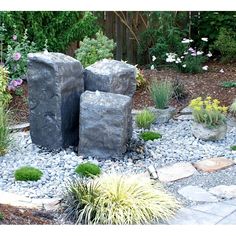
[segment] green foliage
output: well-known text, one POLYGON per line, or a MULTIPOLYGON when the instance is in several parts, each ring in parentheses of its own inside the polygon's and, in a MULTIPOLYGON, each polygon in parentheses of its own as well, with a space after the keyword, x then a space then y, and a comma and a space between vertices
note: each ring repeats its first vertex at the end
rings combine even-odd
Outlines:
POLYGON ((37 181, 41 178, 43 174, 39 169, 33 167, 27 166, 23 166, 25 167, 22 167, 16 170, 14 174, 16 180, 19 181, 37 181))
POLYGON ((9 103, 11 99, 11 96, 7 89, 8 81, 8 73, 9 73, 7 69, 1 66, 0 67, 0 106, 7 106, 9 103))
POLYGON ((173 82, 172 85, 173 83, 173 97, 178 100, 186 98, 188 95, 187 91, 186 90, 183 82, 177 77, 173 82))
POLYGON ((144 140, 145 141, 152 140, 152 141, 156 139, 158 139, 162 137, 162 135, 157 132, 148 131, 144 131, 146 132, 142 132, 140 135, 140 138, 144 140))
POLYGON ((107 175, 104 175, 86 182, 84 180, 75 182, 68 186, 65 196, 63 197, 62 204, 64 211, 69 219, 78 224, 112 224, 116 225, 133 224, 149 224, 153 222, 165 221, 174 215, 179 206, 177 200, 173 197, 165 192, 162 186, 156 183, 155 184, 148 178, 140 175, 126 176, 115 174, 111 174, 107 175))
POLYGON ((185 36, 187 32, 188 24, 186 21, 187 13, 185 12, 148 12, 148 26, 146 30, 140 34, 140 43, 138 47, 138 64, 147 64, 150 60, 151 55, 155 55, 157 59, 153 63, 157 69, 161 65, 165 64, 166 52, 173 52, 173 51, 178 53, 182 48, 184 46, 180 43, 181 39, 185 36))
POLYGON ((137 71, 136 80, 137 89, 139 89, 143 88, 147 85, 147 81, 144 77, 143 72, 142 74, 142 70, 141 70, 136 67, 137 71))
POLYGON ((236 117, 236 98, 231 105, 230 104, 229 110, 232 115, 236 117))
POLYGON ((93 177, 101 174, 101 170, 99 166, 90 162, 85 162, 87 163, 83 163, 77 166, 75 172, 81 176, 84 177, 93 177))
POLYGON ((148 110, 149 109, 144 109, 144 110, 137 114, 135 118, 136 123, 139 128, 150 129, 151 124, 156 120, 156 118, 155 114, 148 110))
POLYGON ((8 148, 10 143, 10 139, 9 122, 9 116, 7 111, 4 105, 0 105, 0 156, 6 154, 8 148))
POLYGON ((226 82, 222 82, 222 87, 229 88, 236 87, 236 82, 232 81, 224 81, 226 82))
POLYGON ((163 80, 164 81, 152 81, 152 82, 149 89, 151 97, 155 104, 156 108, 160 109, 164 109, 168 107, 173 94, 173 87, 171 82, 163 80))
POLYGON ((80 41, 80 48, 76 50, 76 59, 80 61, 84 67, 86 67, 102 59, 107 58, 113 58, 113 51, 115 47, 115 42, 111 39, 109 39, 100 31, 96 33, 96 38, 91 38, 85 37, 81 43, 80 41))
POLYGON ((39 49, 45 48, 45 43, 47 41, 48 51, 59 52, 65 52, 71 42, 79 41, 83 39, 85 36, 92 37, 99 29, 95 15, 91 12, 62 11, 28 11, 6 12, 2 11, 0 14, 1 22, 4 23, 7 30, 7 36, 6 40, 5 45, 9 44, 8 40, 10 40, 15 33, 19 36, 23 36, 25 29, 28 29, 28 36, 29 40, 35 42, 39 49))
POLYGON ((233 151, 236 151, 236 145, 234 145, 229 148, 233 151))
POLYGON ((0 212, 0 221, 3 221, 4 220, 4 216, 2 212, 0 212))
POLYGON ((223 63, 224 62, 231 62, 236 60, 236 35, 235 31, 229 29, 223 28, 221 28, 218 36, 212 47, 213 49, 218 50, 221 54, 223 63))

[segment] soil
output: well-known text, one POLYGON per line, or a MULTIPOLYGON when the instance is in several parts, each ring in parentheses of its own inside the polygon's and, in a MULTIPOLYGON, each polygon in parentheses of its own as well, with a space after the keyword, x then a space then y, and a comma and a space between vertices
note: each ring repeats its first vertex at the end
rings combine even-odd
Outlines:
MULTIPOLYGON (((216 62, 208 63, 209 71, 199 74, 182 74, 170 69, 164 69, 159 71, 155 70, 144 70, 143 74, 147 82, 147 86, 144 87, 137 90, 134 96, 133 109, 141 109, 145 107, 154 105, 150 97, 148 90, 148 84, 153 79, 159 80, 163 79, 167 79, 172 81, 178 78, 184 85, 187 95, 184 99, 179 100, 175 99, 171 100, 171 105, 175 106, 178 110, 188 105, 190 100, 199 96, 217 98, 221 101, 221 104, 227 106, 231 104, 234 98, 236 98, 236 87, 230 88, 225 88, 221 86, 221 83, 227 81, 232 81, 236 82, 236 63, 232 64, 223 64, 216 62), (224 73, 219 72, 224 69, 224 73)), ((37 214, 36 210, 23 209, 0 204, 0 212, 2 212, 4 216, 2 222, 0 219, 0 224, 54 224, 54 220, 47 218, 47 214, 37 214)), ((10 106, 12 113, 12 123, 17 123, 28 122, 28 117, 29 117, 27 96, 28 94, 26 81, 22 87, 23 91, 22 95, 14 95, 10 106)))

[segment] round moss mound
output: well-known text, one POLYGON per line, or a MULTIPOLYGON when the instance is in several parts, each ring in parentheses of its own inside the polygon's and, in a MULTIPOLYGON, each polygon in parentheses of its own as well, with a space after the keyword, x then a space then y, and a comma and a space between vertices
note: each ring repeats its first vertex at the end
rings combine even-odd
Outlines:
POLYGON ((157 132, 147 131, 143 132, 138 136, 145 141, 152 140, 152 141, 156 139, 158 139, 162 137, 162 135, 157 132))
POLYGON ((234 145, 229 148, 233 151, 236 151, 236 145, 234 145))
POLYGON ((100 167, 97 165, 90 162, 85 162, 87 163, 83 163, 77 166, 75 170, 76 173, 83 177, 91 177, 100 175, 101 171, 100 167))
POLYGON ((14 175, 16 180, 19 181, 36 181, 40 179, 41 178, 43 174, 39 169, 33 167, 27 166, 23 166, 25 167, 22 167, 16 170, 14 175))

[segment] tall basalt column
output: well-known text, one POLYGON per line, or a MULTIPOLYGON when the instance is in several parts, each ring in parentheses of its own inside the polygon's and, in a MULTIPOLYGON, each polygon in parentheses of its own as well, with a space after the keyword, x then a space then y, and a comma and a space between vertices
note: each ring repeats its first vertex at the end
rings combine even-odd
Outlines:
POLYGON ((29 97, 30 119, 30 132, 33 143, 51 149, 55 149, 64 148, 70 146, 77 146, 79 141, 79 119, 80 96, 84 91, 83 68, 80 62, 69 56, 59 53, 30 53, 28 56, 28 81, 29 97))

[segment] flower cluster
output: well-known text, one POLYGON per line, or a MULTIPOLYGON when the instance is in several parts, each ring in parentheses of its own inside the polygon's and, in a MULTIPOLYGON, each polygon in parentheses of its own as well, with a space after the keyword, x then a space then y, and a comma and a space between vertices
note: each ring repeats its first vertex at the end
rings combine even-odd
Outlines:
POLYGON ((23 81, 22 79, 18 79, 16 80, 11 80, 8 86, 8 91, 15 91, 18 87, 22 85, 23 81))
POLYGON ((205 124, 206 126, 211 127, 215 127, 225 123, 225 118, 228 108, 229 107, 224 106, 220 106, 220 101, 217 99, 213 99, 209 96, 204 100, 203 101, 201 97, 198 97, 198 98, 191 100, 189 107, 193 110, 193 115, 196 122, 205 124))

